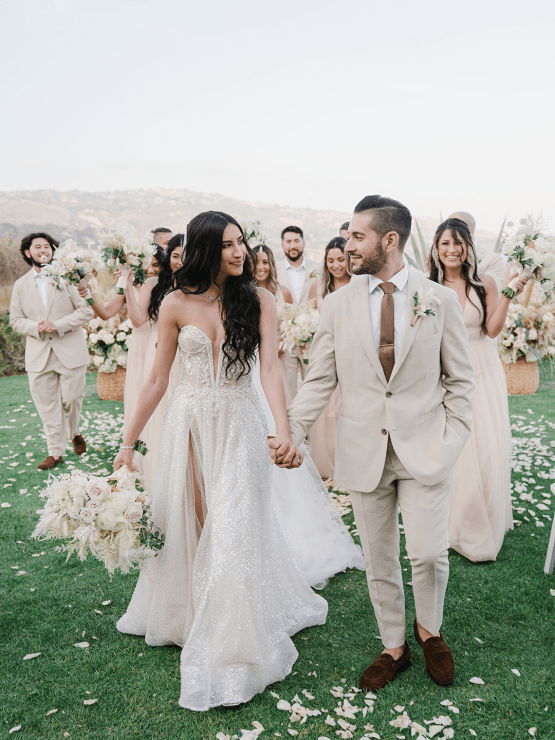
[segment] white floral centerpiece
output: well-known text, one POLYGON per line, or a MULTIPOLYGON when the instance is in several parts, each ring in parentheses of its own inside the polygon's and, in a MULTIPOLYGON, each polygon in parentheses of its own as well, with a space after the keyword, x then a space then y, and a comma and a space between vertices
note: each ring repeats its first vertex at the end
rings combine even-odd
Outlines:
POLYGON ((138 474, 123 467, 107 478, 91 475, 79 470, 50 479, 48 484, 39 494, 46 503, 40 514, 40 519, 31 536, 40 540, 53 539, 69 540, 56 550, 68 552, 68 558, 74 551, 83 562, 89 553, 102 562, 111 574, 118 569, 125 573, 149 557, 155 556, 164 544, 164 535, 154 527, 150 513, 150 497, 141 489, 138 474))
MULTIPOLYGON (((50 276, 58 289, 68 285, 72 285, 88 287, 89 282, 94 272, 98 273, 104 269, 104 263, 99 254, 93 250, 85 249, 79 249, 73 240, 68 239, 55 251, 51 263, 42 268, 44 272, 50 276)), ((86 300, 87 305, 92 305, 94 301, 89 290, 86 300)))
POLYGON ((152 235, 147 232, 140 232, 130 224, 124 224, 113 228, 99 237, 102 248, 102 257, 107 266, 111 268, 118 266, 122 274, 116 285, 117 294, 125 295, 126 285, 129 272, 133 270, 135 277, 140 283, 144 283, 147 270, 155 253, 156 247, 152 242, 152 235))
MULTIPOLYGON (((314 307, 314 303, 311 299, 301 304, 291 305, 286 305, 284 310, 280 328, 285 349, 291 351, 295 346, 299 347, 302 352, 311 343, 317 328, 319 319, 319 313, 314 307)), ((308 358, 303 358, 303 362, 308 365, 308 358)))
POLYGON ((114 373, 118 367, 126 368, 128 347, 127 341, 132 331, 132 322, 128 319, 118 324, 112 320, 106 321, 94 317, 84 328, 87 345, 91 359, 91 368, 104 373, 114 373))
POLYGON ((541 303, 541 291, 536 291, 527 305, 516 302, 510 304, 504 326, 498 340, 498 348, 501 359, 507 365, 516 363, 519 358, 525 358, 527 362, 534 362, 545 357, 555 359, 555 305, 546 305, 541 303))
MULTIPOLYGON (((529 215, 525 218, 521 219, 517 228, 511 221, 507 225, 513 229, 512 233, 506 235, 502 251, 514 265, 520 274, 540 282, 545 292, 547 301, 551 300, 551 293, 554 288, 555 272, 555 235, 547 232, 546 224, 541 216, 535 217, 529 215)), ((516 294, 514 283, 516 278, 501 293, 512 300, 516 294)))

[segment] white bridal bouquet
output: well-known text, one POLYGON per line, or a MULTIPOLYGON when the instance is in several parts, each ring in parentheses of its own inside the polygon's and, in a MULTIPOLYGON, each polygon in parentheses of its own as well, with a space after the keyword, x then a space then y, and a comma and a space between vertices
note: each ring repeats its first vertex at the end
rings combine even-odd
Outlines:
POLYGON ((102 248, 102 256, 105 263, 112 268, 118 266, 122 273, 116 284, 117 294, 125 295, 126 285, 129 273, 132 269, 136 279, 142 284, 146 278, 146 269, 150 266, 157 245, 152 244, 152 235, 147 232, 140 232, 128 223, 112 228, 107 233, 100 235, 100 241, 102 248))
MULTIPOLYGON (((314 304, 311 299, 302 304, 292 305, 286 305, 283 314, 283 318, 280 327, 282 335, 284 347, 290 351, 296 346, 304 350, 307 345, 311 343, 317 328, 319 319, 319 312, 314 308, 314 304)), ((308 364, 308 358, 303 358, 303 363, 308 364)))
MULTIPOLYGON (((506 235, 502 251, 516 267, 520 274, 538 281, 542 286, 546 294, 546 300, 550 300, 555 278, 555 235, 547 233, 545 222, 541 216, 535 217, 529 214, 526 218, 520 219, 519 225, 515 230, 513 222, 509 222, 508 226, 513 228, 513 233, 506 235)), ((501 293, 512 300, 517 295, 512 281, 501 293)))
MULTIPOLYGON (((54 283, 59 290, 63 287, 69 285, 83 286, 87 287, 90 280, 93 275, 93 271, 97 273, 104 269, 104 264, 99 254, 89 249, 79 249, 73 240, 67 239, 55 252, 51 263, 42 268, 45 273, 51 276, 54 283)), ((92 305, 94 301, 89 291, 86 300, 87 305, 92 305)))
POLYGON ((540 290, 535 290, 527 305, 523 305, 519 302, 514 302, 510 304, 504 326, 498 340, 498 347, 500 356, 505 365, 514 363, 521 357, 525 357, 527 362, 534 362, 545 357, 555 360, 555 304, 548 305, 542 304, 542 298, 540 290))
POLYGON ((68 552, 68 558, 74 551, 83 562, 89 553, 102 562, 111 574, 118 569, 125 573, 148 557, 153 557, 164 545, 164 535, 153 525, 150 513, 149 498, 139 487, 138 474, 123 467, 107 478, 95 476, 76 470, 52 479, 39 495, 46 501, 44 508, 39 513, 41 518, 31 536, 40 540, 53 539, 69 540, 56 550, 68 552))
POLYGON ((84 328, 87 345, 91 359, 91 367, 99 372, 112 373, 119 367, 126 368, 128 348, 127 343, 128 338, 132 332, 132 322, 128 319, 118 324, 114 320, 106 321, 94 317, 84 328))

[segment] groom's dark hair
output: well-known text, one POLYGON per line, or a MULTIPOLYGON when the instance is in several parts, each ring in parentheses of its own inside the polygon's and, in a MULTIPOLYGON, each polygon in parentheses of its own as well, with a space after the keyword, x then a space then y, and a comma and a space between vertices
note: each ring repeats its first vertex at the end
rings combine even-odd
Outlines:
POLYGON ((354 212, 373 211, 372 227, 381 237, 392 230, 397 233, 399 237, 399 249, 403 250, 411 232, 411 225, 412 221, 411 214, 408 208, 396 200, 378 195, 373 195, 364 197, 356 206, 354 212))

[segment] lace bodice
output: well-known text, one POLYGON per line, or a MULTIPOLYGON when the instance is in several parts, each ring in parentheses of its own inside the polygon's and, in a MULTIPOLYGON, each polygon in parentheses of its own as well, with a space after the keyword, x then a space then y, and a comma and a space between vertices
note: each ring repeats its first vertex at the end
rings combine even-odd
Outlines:
POLYGON ((194 325, 186 325, 180 329, 178 340, 180 363, 180 384, 203 390, 244 390, 252 386, 251 373, 238 378, 240 369, 233 369, 229 375, 225 372, 226 358, 222 351, 223 340, 220 346, 219 356, 217 361, 216 376, 214 376, 214 363, 212 343, 205 333, 194 325))

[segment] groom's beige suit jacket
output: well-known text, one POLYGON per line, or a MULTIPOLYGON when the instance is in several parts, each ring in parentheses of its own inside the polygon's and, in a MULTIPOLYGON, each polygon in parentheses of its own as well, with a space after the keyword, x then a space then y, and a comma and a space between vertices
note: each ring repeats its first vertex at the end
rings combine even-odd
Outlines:
POLYGON ((63 365, 70 369, 89 364, 89 356, 82 327, 94 317, 94 312, 79 295, 76 288, 72 286, 65 287, 59 290, 53 285, 49 285, 46 311, 43 305, 35 281, 35 269, 31 270, 16 281, 13 288, 10 309, 10 324, 15 331, 27 335, 25 354, 25 370, 32 372, 40 372, 45 368, 51 349, 63 365), (38 324, 44 320, 48 320, 55 324, 58 330, 56 334, 38 333, 38 324))
POLYGON ((474 379, 462 310, 455 292, 409 270, 406 323, 403 341, 388 383, 375 348, 370 318, 368 275, 354 277, 349 285, 327 296, 323 303, 319 324, 312 346, 308 373, 289 409, 289 417, 294 443, 300 444, 328 401, 336 385, 340 385, 341 407, 337 433, 335 479, 339 486, 348 490, 370 492, 377 487, 383 472, 389 436, 399 459, 413 478, 424 485, 434 485, 449 476, 469 434, 472 414, 471 400, 474 387, 474 379), (414 293, 421 295, 432 289, 441 305, 434 307, 435 315, 422 316, 413 327, 414 293))
MULTIPOLYGON (((300 296, 299 303, 303 303, 308 299, 313 277, 318 278, 322 276, 323 265, 305 256, 305 276, 302 291, 300 296)), ((287 260, 285 259, 278 261, 276 266, 277 272, 278 282, 288 288, 292 292, 294 302, 295 300, 290 284, 287 267, 287 260)))

